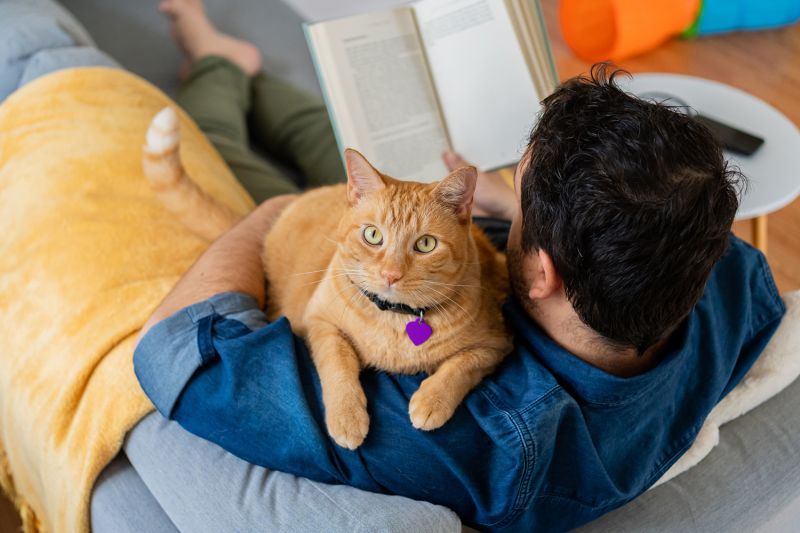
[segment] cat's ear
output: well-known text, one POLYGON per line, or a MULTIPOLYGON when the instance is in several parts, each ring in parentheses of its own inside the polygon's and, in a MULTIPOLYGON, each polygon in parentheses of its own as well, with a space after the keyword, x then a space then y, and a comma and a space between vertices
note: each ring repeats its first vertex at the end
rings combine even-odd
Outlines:
POLYGON ((351 205, 355 205, 359 200, 373 192, 384 188, 385 184, 380 174, 361 153, 348 147, 344 152, 347 175, 347 193, 348 199, 351 205))
POLYGON ((436 187, 433 192, 436 200, 457 215, 460 222, 465 223, 469 220, 477 179, 477 169, 473 166, 467 166, 456 169, 443 179, 436 187))

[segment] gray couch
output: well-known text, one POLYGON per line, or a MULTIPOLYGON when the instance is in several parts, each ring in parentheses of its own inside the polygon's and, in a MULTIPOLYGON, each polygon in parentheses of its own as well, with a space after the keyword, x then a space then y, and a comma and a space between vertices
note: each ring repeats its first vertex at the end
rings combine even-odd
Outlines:
MULTIPOLYGON (((797 456, 800 445, 800 383, 796 383, 758 409, 722 428, 720 444, 702 464, 672 481, 649 492, 622 508, 582 528, 583 532, 657 531, 670 532, 705 531, 800 531, 800 461, 797 456)), ((124 0, 63 0, 65 4, 88 29, 100 48, 115 58, 126 68, 148 79, 169 93, 174 93, 177 81, 175 76, 180 58, 169 38, 167 24, 156 11, 156 2, 131 2, 124 0)), ((315 93, 319 90, 302 33, 300 17, 279 0, 215 0, 206 2, 210 16, 221 28, 256 42, 265 53, 265 69, 315 93)))

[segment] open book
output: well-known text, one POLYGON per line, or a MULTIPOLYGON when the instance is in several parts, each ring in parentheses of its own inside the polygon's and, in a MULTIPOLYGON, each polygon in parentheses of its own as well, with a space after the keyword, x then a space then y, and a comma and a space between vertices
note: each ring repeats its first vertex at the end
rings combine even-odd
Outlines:
POLYGON ((447 147, 455 150, 484 171, 517 162, 542 101, 555 87, 558 82, 537 0, 422 0, 400 8, 305 25, 305 32, 340 148, 358 148, 379 170, 397 178, 425 182, 436 181, 448 173, 440 156, 447 147))

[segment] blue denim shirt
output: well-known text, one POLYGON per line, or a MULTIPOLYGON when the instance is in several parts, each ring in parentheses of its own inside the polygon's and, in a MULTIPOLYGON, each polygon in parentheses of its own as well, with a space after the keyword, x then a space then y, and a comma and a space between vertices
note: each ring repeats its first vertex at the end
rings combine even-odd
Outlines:
POLYGON ((464 401, 451 420, 438 430, 427 432, 413 429, 408 416, 408 401, 426 375, 394 375, 365 369, 361 379, 369 401, 370 431, 363 445, 354 452, 337 446, 326 434, 319 380, 303 341, 293 335, 286 318, 268 324, 253 298, 236 292, 218 295, 183 310, 156 325, 140 342, 134 357, 135 369, 142 387, 162 414, 179 422, 184 428, 253 463, 328 483, 344 483, 371 491, 390 493, 441 504, 455 510, 467 525, 489 531, 560 531, 576 527, 635 498, 656 481, 691 444, 709 411, 735 386, 757 358, 777 326, 785 310, 762 254, 733 237, 728 252, 715 268, 701 300, 673 336, 659 365, 644 374, 628 378, 615 377, 581 361, 551 340, 513 300, 503 310, 515 335, 515 348, 495 373, 485 379, 464 401))

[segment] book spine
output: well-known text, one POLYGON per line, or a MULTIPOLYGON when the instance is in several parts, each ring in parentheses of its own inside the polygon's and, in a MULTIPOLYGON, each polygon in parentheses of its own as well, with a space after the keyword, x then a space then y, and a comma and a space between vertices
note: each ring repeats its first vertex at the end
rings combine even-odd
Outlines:
POLYGON ((344 147, 340 130, 335 115, 326 80, 321 68, 319 61, 315 42, 311 33, 312 23, 304 22, 302 26, 314 69, 319 83, 323 98, 333 130, 335 138, 339 151, 339 155, 344 167, 345 164, 344 155, 345 145, 344 147))
POLYGON ((549 66, 554 84, 551 88, 551 91, 555 90, 560 83, 551 46, 551 42, 548 33, 540 0, 529 0, 532 1, 536 10, 539 25, 545 46, 546 52, 548 59, 549 66))

